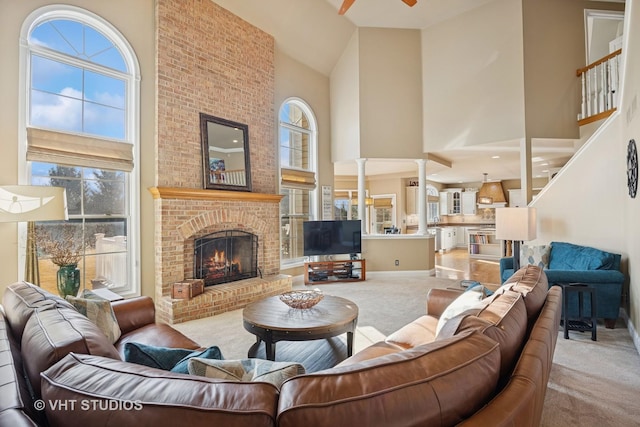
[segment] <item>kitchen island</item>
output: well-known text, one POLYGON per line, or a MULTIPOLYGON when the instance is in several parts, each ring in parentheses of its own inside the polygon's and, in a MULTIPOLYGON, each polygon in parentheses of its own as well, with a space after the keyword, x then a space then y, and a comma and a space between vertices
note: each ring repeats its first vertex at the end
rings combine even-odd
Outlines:
POLYGON ((430 275, 435 275, 435 251, 434 247, 435 239, 433 235, 402 234, 383 234, 379 235, 363 235, 362 240, 362 258, 366 260, 368 271, 425 271, 430 275))

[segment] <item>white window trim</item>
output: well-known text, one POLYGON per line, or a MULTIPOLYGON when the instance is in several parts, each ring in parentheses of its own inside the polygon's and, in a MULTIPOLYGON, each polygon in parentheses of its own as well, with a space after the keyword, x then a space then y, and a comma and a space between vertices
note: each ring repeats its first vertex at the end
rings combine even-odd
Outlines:
MULTIPOLYGON (((140 66, 132 47, 116 27, 101 17, 87 10, 75 6, 57 4, 45 6, 34 10, 23 22, 20 35, 19 83, 18 109, 19 113, 18 136, 18 184, 29 184, 30 172, 30 162, 26 162, 27 136, 27 117, 29 102, 29 82, 27 78, 30 74, 30 48, 28 42, 28 36, 35 27, 45 21, 55 19, 69 19, 78 20, 95 28, 107 36, 119 50, 127 66, 128 72, 128 89, 133 93, 127 93, 126 140, 133 145, 134 168, 129 174, 129 185, 130 203, 134 206, 129 206, 131 220, 128 232, 130 245, 131 267, 130 290, 121 294, 125 297, 139 295, 141 291, 140 254, 140 106, 140 66)), ((18 223, 18 279, 24 280, 26 246, 26 223, 18 223)))
MULTIPOLYGON (((313 220, 319 218, 318 187, 318 181, 317 177, 318 165, 317 121, 313 111, 306 101, 298 97, 289 97, 282 101, 278 110, 278 135, 277 139, 278 153, 278 191, 280 194, 282 178, 280 159, 280 140, 282 127, 298 131, 309 132, 311 137, 310 142, 314 148, 310 151, 309 160, 312 167, 307 170, 316 173, 316 188, 310 191, 310 213, 313 220), (280 122, 280 113, 283 106, 288 103, 294 103, 301 108, 307 116, 309 123, 309 130, 286 123, 280 122)), ((304 266, 304 261, 303 257, 292 260, 283 260, 281 256, 280 261, 282 269, 304 266)), ((280 226, 280 241, 282 238, 282 231, 280 226)))

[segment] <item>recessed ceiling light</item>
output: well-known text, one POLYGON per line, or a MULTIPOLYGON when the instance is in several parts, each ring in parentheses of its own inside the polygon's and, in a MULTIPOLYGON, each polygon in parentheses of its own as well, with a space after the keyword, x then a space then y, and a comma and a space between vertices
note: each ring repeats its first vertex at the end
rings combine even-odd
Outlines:
POLYGON ((499 155, 495 155, 490 158, 494 159, 498 159, 501 157, 499 155))
POLYGON ((543 173, 547 173, 550 171, 547 169, 542 170, 543 173))

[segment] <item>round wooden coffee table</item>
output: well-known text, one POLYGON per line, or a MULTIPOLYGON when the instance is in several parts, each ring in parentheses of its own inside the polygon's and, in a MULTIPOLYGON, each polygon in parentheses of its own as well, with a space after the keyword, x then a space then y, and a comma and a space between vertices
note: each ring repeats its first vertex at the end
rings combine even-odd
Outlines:
POLYGON ((352 301, 339 297, 326 295, 319 303, 310 309, 297 309, 291 308, 280 300, 278 296, 270 297, 250 304, 243 309, 243 324, 245 329, 257 337, 256 343, 249 349, 248 357, 255 357, 260 342, 265 342, 265 351, 267 360, 275 360, 276 342, 281 341, 304 341, 331 338, 346 333, 347 337, 347 356, 351 356, 353 352, 353 341, 358 315, 358 307, 352 301))

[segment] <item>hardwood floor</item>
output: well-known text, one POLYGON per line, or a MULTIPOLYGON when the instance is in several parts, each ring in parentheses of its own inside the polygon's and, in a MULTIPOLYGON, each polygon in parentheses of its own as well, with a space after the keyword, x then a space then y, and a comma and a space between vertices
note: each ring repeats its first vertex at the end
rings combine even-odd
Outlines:
POLYGON ((499 270, 499 260, 470 259, 466 249, 461 248, 459 249, 454 249, 443 254, 439 253, 435 254, 436 273, 436 277, 463 280, 461 279, 475 280, 483 284, 500 285, 499 270))

